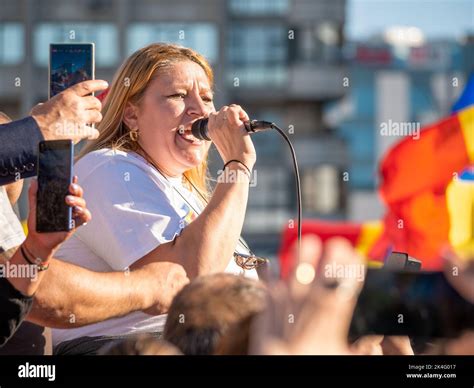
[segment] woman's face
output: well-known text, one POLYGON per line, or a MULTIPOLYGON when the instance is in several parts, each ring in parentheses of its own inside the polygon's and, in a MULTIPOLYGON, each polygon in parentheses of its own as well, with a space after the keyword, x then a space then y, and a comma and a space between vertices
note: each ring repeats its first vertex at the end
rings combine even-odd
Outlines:
POLYGON ((165 174, 172 176, 177 176, 201 163, 205 157, 210 146, 210 142, 199 140, 194 137, 191 132, 191 126, 194 121, 207 115, 215 109, 213 102, 213 94, 207 77, 202 67, 191 61, 182 61, 172 65, 161 73, 150 83, 136 112, 136 125, 128 126, 133 129, 138 127, 140 144, 155 161, 165 174))

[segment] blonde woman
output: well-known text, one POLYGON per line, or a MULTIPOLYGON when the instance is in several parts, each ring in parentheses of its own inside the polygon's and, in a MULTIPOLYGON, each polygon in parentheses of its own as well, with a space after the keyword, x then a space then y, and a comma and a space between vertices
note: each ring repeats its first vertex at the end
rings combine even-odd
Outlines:
MULTIPOLYGON (((250 119, 239 105, 224 106, 216 112, 213 102, 213 73, 207 61, 199 54, 187 48, 165 44, 153 44, 139 50, 126 60, 115 76, 103 108, 103 119, 99 126, 100 136, 87 145, 75 167, 75 171, 82 183, 93 220, 76 234, 59 252, 58 257, 95 271, 133 270, 156 260, 181 264, 191 280, 197 276, 219 272, 229 272, 257 278, 255 269, 249 269, 234 257, 245 216, 251 171, 256 161, 256 151, 250 138, 243 128, 243 121, 250 119), (209 117, 209 134, 225 164, 225 172, 234 179, 220 180, 211 196, 207 187, 207 154, 211 143, 194 138, 191 132, 192 123, 203 117, 209 117)), ((152 316, 139 311, 122 317, 75 329, 53 331, 53 340, 57 354, 95 353, 98 347, 106 342, 142 332, 162 333, 166 315, 152 316)))

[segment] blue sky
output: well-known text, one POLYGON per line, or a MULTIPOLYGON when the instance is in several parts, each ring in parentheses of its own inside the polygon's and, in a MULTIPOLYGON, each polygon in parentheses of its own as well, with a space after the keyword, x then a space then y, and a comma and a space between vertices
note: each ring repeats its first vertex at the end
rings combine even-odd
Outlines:
POLYGON ((347 0, 347 13, 346 36, 350 39, 362 39, 381 31, 392 25, 407 25, 421 28, 427 38, 460 38, 468 31, 474 32, 474 0, 347 0))

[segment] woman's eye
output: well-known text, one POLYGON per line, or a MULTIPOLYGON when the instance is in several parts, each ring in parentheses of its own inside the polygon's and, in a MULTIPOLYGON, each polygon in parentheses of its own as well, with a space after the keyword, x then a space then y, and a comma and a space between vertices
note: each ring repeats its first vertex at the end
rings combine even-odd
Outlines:
POLYGON ((203 101, 209 103, 213 102, 213 98, 212 97, 208 97, 204 96, 202 98, 203 101))
POLYGON ((179 98, 184 99, 186 96, 186 94, 182 93, 178 93, 168 96, 170 98, 179 98))

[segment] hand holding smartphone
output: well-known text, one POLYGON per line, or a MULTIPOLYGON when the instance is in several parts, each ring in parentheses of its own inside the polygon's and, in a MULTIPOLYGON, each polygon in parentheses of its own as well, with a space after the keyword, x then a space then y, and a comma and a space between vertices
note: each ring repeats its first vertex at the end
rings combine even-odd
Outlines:
POLYGON ((64 231, 71 231, 74 227, 74 222, 72 216, 72 208, 66 204, 65 198, 69 193, 69 186, 72 182, 73 176, 73 156, 74 150, 72 140, 55 140, 51 141, 43 141, 39 143, 38 172, 38 184, 36 218, 36 228, 37 232, 44 233, 64 231))
POLYGON ((50 44, 50 51, 49 80, 49 98, 50 98, 76 84, 88 80, 93 80, 95 76, 94 47, 94 43, 67 43, 63 44, 50 44))
POLYGON ((406 335, 411 337, 434 338, 456 337, 466 330, 474 330, 474 305, 463 298, 450 284, 442 272, 423 272, 401 271, 382 269, 368 269, 364 285, 359 297, 353 316, 349 336, 353 338, 372 334, 395 335, 406 335))

